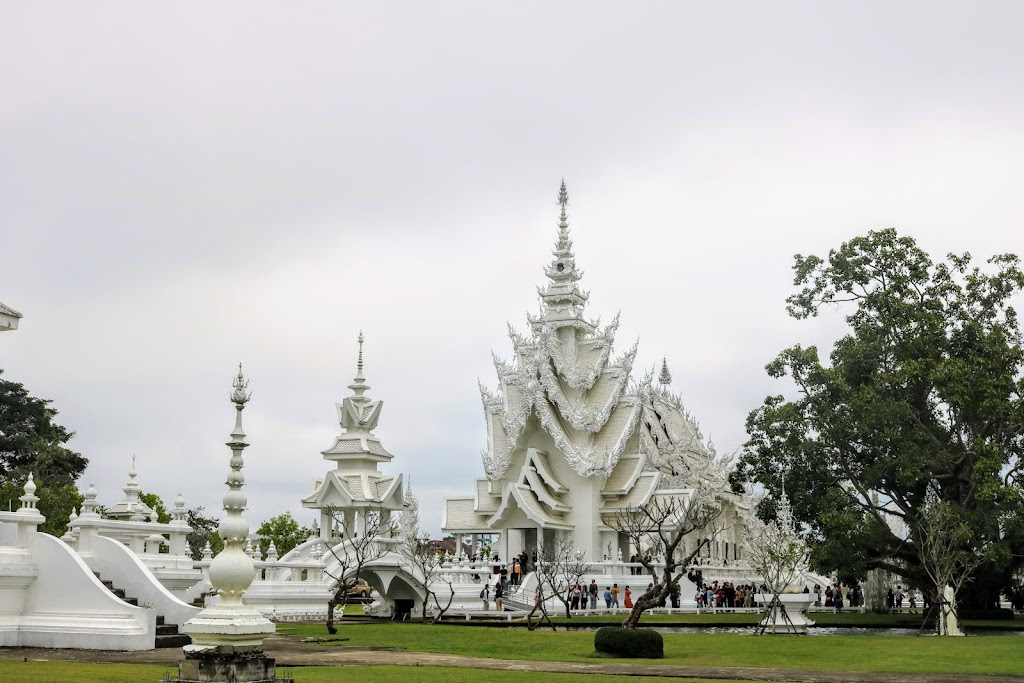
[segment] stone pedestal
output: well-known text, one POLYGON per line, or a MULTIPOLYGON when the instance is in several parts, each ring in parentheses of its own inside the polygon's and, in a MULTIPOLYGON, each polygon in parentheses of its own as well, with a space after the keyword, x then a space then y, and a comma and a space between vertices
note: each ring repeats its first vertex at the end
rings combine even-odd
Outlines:
MULTIPOLYGON (((779 594, 779 599, 791 623, 787 623, 779 610, 774 614, 764 614, 761 624, 765 627, 765 633, 774 634, 806 634, 808 626, 813 626, 814 622, 807 618, 806 612, 814 599, 814 595, 810 593, 799 593, 795 594, 779 594)), ((765 605, 771 602, 774 596, 770 594, 756 594, 755 599, 760 603, 765 605)))
POLYGON ((266 656, 261 650, 240 649, 229 646, 224 646, 186 654, 186 658, 179 662, 179 678, 172 683, 293 683, 293 678, 276 678, 275 660, 266 656))

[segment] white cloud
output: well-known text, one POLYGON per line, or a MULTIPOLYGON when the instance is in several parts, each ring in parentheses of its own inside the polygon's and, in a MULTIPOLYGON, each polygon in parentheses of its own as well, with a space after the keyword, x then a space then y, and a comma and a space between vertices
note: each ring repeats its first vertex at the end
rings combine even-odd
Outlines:
POLYGON ((425 525, 437 530, 441 496, 462 492, 477 475, 484 430, 475 380, 494 384, 489 350, 508 356, 505 320, 523 328, 555 234, 557 182, 569 180, 573 235, 595 316, 622 312, 619 349, 641 339, 637 368, 651 367, 667 354, 679 391, 722 451, 741 446, 745 413, 784 386, 765 377, 763 365, 791 342, 825 342, 840 332, 838 317, 800 323, 785 317, 792 253, 823 253, 856 234, 891 225, 917 237, 931 253, 1020 251, 1021 206, 1015 192, 1024 168, 1018 4, 989 3, 966 14, 958 3, 736 5, 563 3, 343 6, 336 3, 154 6, 93 3, 87 6, 7 5, 0 28, 0 81, 0 244, 4 258, 1 299, 26 314, 21 330, 0 339, 5 376, 54 401, 105 501, 116 499, 135 451, 143 487, 172 499, 181 488, 190 503, 219 509, 232 415, 226 398, 235 363, 244 360, 255 394, 246 416, 251 523, 297 505, 336 429, 333 404, 348 392, 359 328, 367 333, 367 379, 386 404, 378 434, 397 457, 390 470, 413 473, 425 525))

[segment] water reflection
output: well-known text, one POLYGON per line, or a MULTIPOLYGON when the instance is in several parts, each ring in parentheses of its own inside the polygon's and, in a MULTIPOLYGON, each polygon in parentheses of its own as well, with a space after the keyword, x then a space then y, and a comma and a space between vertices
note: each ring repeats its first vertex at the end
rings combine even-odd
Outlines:
MULTIPOLYGON (((875 628, 853 627, 815 627, 807 629, 807 636, 856 636, 907 637, 932 634, 931 629, 920 630, 916 628, 875 628)), ((648 628, 662 633, 681 634, 721 634, 754 635, 754 626, 750 625, 743 626, 653 626, 648 628)), ((975 636, 1024 635, 1024 631, 1004 630, 972 630, 967 635, 975 636)), ((576 627, 571 630, 596 631, 598 627, 576 627)))

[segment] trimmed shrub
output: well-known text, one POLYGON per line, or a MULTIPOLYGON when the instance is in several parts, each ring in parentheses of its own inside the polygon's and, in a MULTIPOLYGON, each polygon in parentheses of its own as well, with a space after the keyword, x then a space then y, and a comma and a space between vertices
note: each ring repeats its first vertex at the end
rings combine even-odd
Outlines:
POLYGON ((598 629, 595 636, 595 650, 621 657, 646 658, 664 658, 664 643, 662 635, 658 632, 650 629, 628 629, 620 627, 603 627, 598 629))

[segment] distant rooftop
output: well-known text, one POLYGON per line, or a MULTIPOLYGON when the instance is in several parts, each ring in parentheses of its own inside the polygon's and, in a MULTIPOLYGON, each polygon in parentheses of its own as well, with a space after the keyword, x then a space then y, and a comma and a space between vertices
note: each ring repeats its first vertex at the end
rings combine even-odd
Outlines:
POLYGON ((18 329, 18 322, 23 317, 21 313, 0 302, 0 331, 14 330, 18 329))

